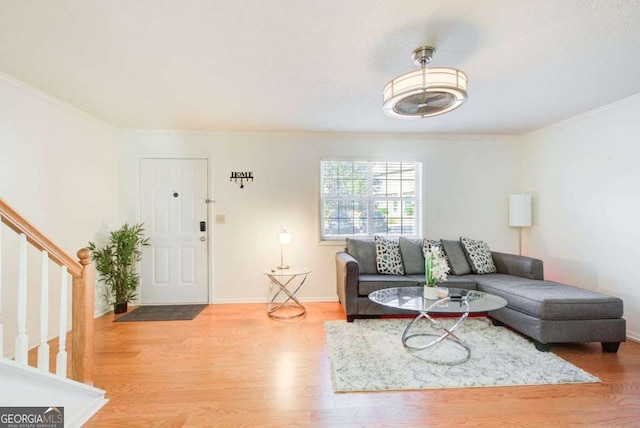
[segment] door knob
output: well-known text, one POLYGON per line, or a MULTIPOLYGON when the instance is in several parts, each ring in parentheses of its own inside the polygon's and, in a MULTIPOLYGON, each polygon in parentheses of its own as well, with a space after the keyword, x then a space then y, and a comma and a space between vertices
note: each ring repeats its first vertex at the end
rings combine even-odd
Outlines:
POLYGON ((204 241, 202 242, 206 241, 206 237, 202 236, 204 237, 200 237, 200 241, 204 241))

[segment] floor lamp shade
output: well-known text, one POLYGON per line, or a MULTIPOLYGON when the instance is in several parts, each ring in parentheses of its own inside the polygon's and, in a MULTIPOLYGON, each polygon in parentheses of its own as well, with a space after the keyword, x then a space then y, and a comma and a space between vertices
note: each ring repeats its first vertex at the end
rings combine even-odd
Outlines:
POLYGON ((532 225, 531 206, 531 194, 511 194, 509 200, 509 206, 510 210, 509 221, 509 225, 513 227, 529 227, 532 225))

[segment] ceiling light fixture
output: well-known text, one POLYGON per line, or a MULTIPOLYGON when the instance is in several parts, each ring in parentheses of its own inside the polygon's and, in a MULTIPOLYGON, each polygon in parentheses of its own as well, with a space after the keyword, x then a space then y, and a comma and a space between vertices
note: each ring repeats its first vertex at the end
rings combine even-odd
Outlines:
POLYGON ((445 67, 431 68, 426 68, 426 64, 430 62, 435 51, 434 47, 424 46, 414 50, 412 56, 416 65, 420 65, 421 69, 404 74, 394 79, 385 86, 383 93, 383 110, 388 116, 399 118, 424 118, 439 115, 456 109, 467 100, 467 75, 459 70, 445 67))

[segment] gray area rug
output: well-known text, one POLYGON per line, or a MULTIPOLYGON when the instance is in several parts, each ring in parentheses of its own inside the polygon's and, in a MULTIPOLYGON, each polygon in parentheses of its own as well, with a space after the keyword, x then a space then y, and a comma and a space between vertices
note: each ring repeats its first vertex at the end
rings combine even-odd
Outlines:
POLYGON ((141 306, 114 320, 114 322, 156 321, 179 320, 192 320, 208 305, 204 304, 199 304, 195 305, 165 305, 141 306))
MULTIPOLYGON (((530 341, 504 327, 494 327, 487 318, 473 318, 465 321, 455 334, 469 344, 472 350, 469 360, 461 364, 450 364, 465 355, 460 347, 448 340, 422 351, 410 352, 404 348, 400 337, 411 319, 375 319, 355 320, 352 324, 345 321, 326 321, 325 329, 334 390, 338 392, 358 391, 500 386, 601 382, 598 378, 571 364, 550 352, 538 352, 530 341)), ((435 329, 427 320, 420 320, 419 332, 436 333, 435 329)), ((451 326, 456 319, 438 319, 443 325, 451 326)))

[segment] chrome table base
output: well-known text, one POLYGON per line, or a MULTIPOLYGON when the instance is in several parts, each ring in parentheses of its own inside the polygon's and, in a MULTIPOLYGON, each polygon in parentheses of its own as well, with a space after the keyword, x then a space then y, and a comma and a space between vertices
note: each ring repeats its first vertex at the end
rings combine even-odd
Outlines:
POLYGON ((282 283, 279 276, 266 273, 273 284, 279 288, 270 300, 268 305, 267 312, 268 316, 275 319, 288 319, 300 317, 306 314, 306 309, 295 296, 305 282, 307 277, 307 273, 301 274, 292 274, 287 281, 282 283), (300 276, 301 278, 299 283, 292 292, 287 288, 292 281, 300 276), (292 308, 295 310, 293 314, 287 315, 280 315, 276 313, 279 310, 292 308), (276 302, 276 300, 281 294, 286 294, 286 299, 281 302, 276 302))
POLYGON ((451 328, 447 328, 441 323, 429 315, 429 311, 432 307, 446 303, 450 301, 450 296, 437 301, 419 313, 417 317, 411 321, 404 331, 402 337, 402 342, 406 349, 413 351, 420 351, 426 349, 439 343, 446 339, 458 345, 463 348, 465 352, 465 356, 458 360, 445 362, 448 364, 459 364, 465 362, 470 358, 471 352, 469 345, 457 336, 454 333, 467 318, 469 315, 469 304, 468 300, 465 296, 460 300, 460 304, 465 306, 466 310, 451 328), (412 329, 418 321, 423 318, 428 319, 435 327, 444 332, 441 334, 419 333, 411 334, 412 329), (431 337, 434 339, 423 345, 417 346, 410 345, 409 341, 418 337, 431 337))

